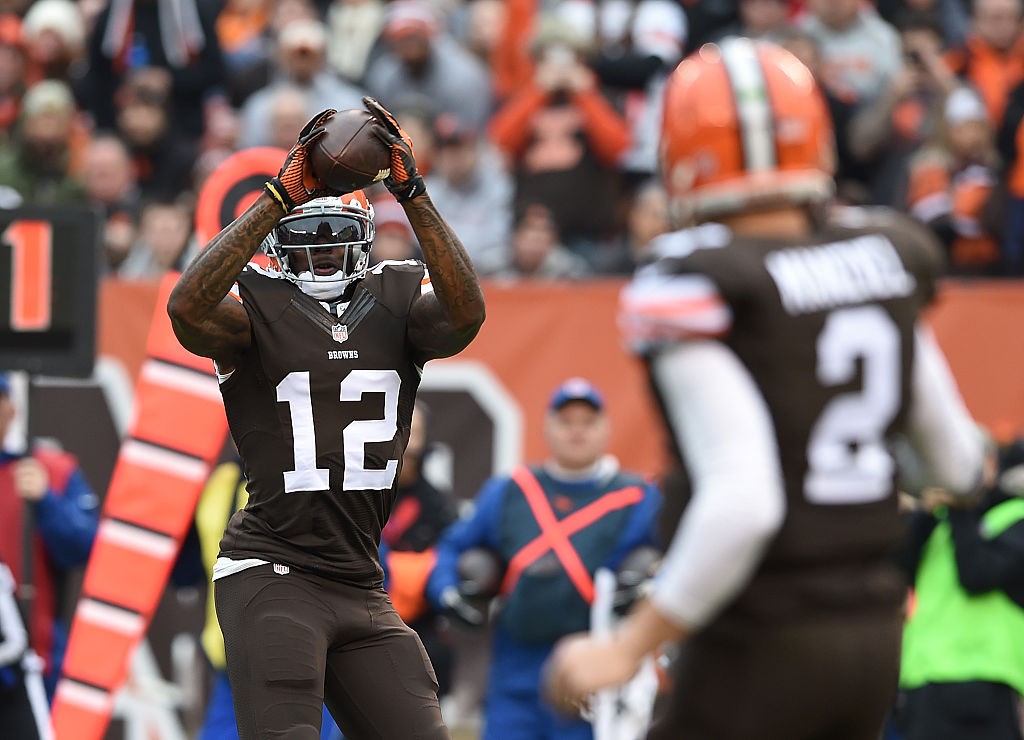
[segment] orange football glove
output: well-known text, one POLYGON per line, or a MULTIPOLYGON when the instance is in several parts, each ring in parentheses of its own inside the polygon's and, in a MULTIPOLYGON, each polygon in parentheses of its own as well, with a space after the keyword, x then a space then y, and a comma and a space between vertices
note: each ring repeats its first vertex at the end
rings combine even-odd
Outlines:
POLYGON ((424 182, 417 170, 412 142, 392 114, 371 97, 363 97, 364 106, 375 117, 377 125, 373 128, 375 135, 391 149, 391 175, 383 180, 386 187, 401 202, 415 197, 425 192, 424 182))
POLYGON ((289 152, 278 175, 265 183, 264 188, 282 207, 287 215, 295 207, 318 197, 337 194, 333 190, 324 187, 316 177, 309 164, 307 148, 325 133, 324 123, 338 111, 334 109, 325 109, 310 119, 300 132, 296 143, 289 152))

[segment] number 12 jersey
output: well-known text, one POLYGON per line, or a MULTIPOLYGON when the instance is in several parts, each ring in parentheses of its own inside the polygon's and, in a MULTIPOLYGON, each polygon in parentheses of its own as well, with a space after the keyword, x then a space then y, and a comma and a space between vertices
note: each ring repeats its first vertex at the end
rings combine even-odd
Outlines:
POLYGON ((411 261, 380 263, 356 284, 350 301, 338 317, 277 273, 249 265, 238 277, 238 295, 250 318, 253 342, 221 387, 230 429, 248 478, 249 503, 232 517, 221 543, 221 556, 236 560, 255 558, 283 564, 363 587, 378 586, 383 578, 377 547, 396 495, 398 475, 411 424, 412 412, 421 372, 406 334, 409 309, 429 284, 423 263, 411 261))

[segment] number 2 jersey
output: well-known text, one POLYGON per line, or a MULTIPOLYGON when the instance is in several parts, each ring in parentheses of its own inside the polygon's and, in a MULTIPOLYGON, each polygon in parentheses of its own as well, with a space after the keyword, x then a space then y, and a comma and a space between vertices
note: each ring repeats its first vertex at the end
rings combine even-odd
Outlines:
MULTIPOLYGON (((662 236, 656 244, 657 261, 639 270, 623 294, 621 322, 630 342, 650 359, 661 349, 689 341, 714 338, 733 352, 749 375, 769 417, 785 496, 785 516, 749 579, 723 607, 726 615, 769 619, 794 617, 818 607, 829 611, 871 602, 892 607, 902 598, 902 585, 883 561, 901 537, 895 489, 896 467, 886 441, 907 424, 917 319, 931 299, 941 261, 934 240, 919 226, 889 211, 845 209, 811 237, 801 243, 736 237, 723 225, 712 223, 662 236)), ((652 372, 652 384, 672 431, 671 416, 665 406, 670 379, 652 372)), ((702 533, 709 538, 730 536, 728 520, 719 522, 723 531, 702 533)), ((735 429, 737 439, 751 430, 735 429)), ((716 384, 714 376, 698 383, 716 384)))
POLYGON ((249 504, 232 516, 221 543, 221 556, 234 560, 256 558, 317 573, 323 576, 365 587, 380 585, 383 578, 377 547, 396 495, 398 474, 408 437, 420 372, 407 339, 407 323, 412 303, 430 286, 423 263, 413 261, 380 263, 357 282, 348 305, 338 317, 278 273, 249 264, 237 278, 238 297, 250 317, 253 341, 232 372, 220 385, 231 433, 239 452, 248 482, 249 504))

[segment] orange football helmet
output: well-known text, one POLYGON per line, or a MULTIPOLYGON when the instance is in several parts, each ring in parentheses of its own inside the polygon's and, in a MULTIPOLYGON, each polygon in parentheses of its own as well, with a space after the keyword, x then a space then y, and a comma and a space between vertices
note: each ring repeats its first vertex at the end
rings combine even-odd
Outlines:
POLYGON ((678 218, 704 220, 741 210, 784 203, 803 203, 827 199, 834 191, 834 141, 829 111, 811 72, 792 54, 776 45, 738 37, 706 45, 682 61, 667 80, 664 102, 660 156, 663 177, 678 218))

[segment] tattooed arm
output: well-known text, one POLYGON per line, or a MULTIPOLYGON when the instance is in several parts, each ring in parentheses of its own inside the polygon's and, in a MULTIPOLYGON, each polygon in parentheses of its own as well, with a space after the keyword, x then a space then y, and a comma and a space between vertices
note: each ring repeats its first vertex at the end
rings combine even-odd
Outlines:
POLYGON ((421 361, 454 355, 466 347, 477 334, 485 318, 485 308, 483 294, 471 260, 459 239, 436 209, 426 192, 404 202, 403 206, 422 249, 434 290, 419 297, 413 305, 410 316, 408 335, 411 343, 419 350, 421 361))
POLYGON ((171 293, 167 307, 175 334, 183 347, 196 354, 214 359, 221 373, 234 368, 240 354, 251 344, 251 326, 243 305, 226 296, 240 273, 279 219, 297 206, 319 196, 336 194, 324 188, 313 171, 307 156, 307 148, 326 132, 324 125, 336 110, 327 108, 311 118, 301 130, 296 143, 288 153, 277 176, 265 183, 264 190, 254 204, 220 232, 186 269, 171 293))
POLYGON ((250 208, 220 232, 188 266, 171 292, 167 307, 175 334, 183 347, 196 354, 214 359, 222 373, 232 369, 239 354, 247 348, 251 340, 249 319, 245 309, 238 301, 228 297, 228 292, 243 269, 282 214, 282 207, 265 191, 250 208))

